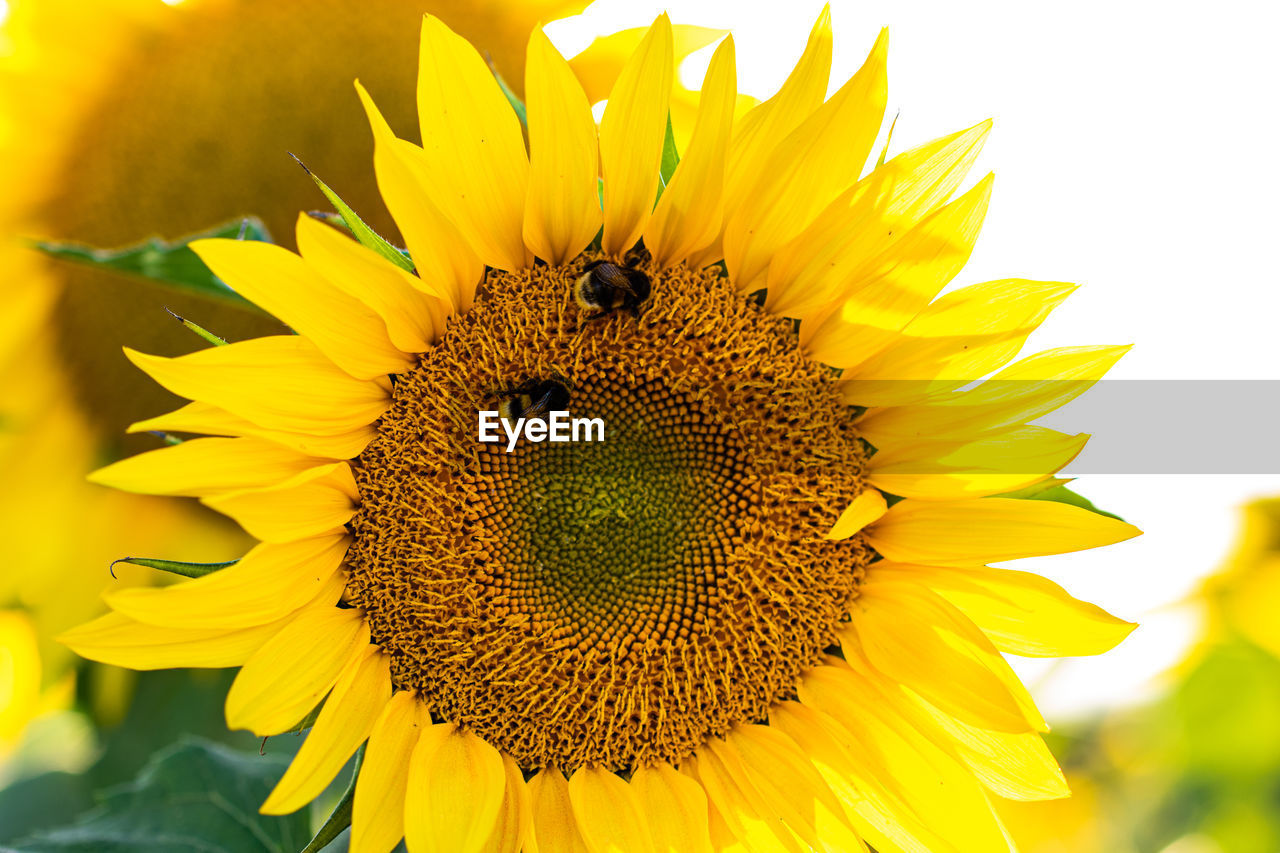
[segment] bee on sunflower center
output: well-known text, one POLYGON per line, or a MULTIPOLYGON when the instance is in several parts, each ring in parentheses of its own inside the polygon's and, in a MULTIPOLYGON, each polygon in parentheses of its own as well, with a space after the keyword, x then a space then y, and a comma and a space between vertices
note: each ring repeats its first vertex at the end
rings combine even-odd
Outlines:
POLYGON ((651 283, 648 274, 627 262, 621 265, 607 260, 595 260, 586 264, 582 273, 574 283, 573 296, 579 307, 597 317, 607 316, 619 310, 629 311, 634 317, 638 317, 651 292, 651 283))

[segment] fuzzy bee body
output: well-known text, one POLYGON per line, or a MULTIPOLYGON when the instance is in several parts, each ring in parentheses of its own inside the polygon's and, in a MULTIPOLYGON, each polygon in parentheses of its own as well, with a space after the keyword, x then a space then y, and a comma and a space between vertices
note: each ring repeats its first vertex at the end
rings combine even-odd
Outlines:
POLYGON ((573 293, 575 301, 582 310, 591 312, 598 316, 606 316, 620 310, 628 311, 638 318, 642 306, 649 298, 651 290, 651 281, 644 271, 629 265, 621 265, 605 260, 596 260, 587 264, 582 275, 575 282, 573 293))
POLYGON ((569 399, 569 390, 560 379, 545 380, 531 379, 501 393, 498 411, 501 418, 513 422, 523 418, 527 420, 546 417, 550 412, 567 410, 569 399))

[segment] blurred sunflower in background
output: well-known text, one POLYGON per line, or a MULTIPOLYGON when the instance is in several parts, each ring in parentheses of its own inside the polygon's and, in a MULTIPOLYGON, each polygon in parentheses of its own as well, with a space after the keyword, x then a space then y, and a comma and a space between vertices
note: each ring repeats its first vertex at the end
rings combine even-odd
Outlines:
MULTIPOLYGON (((532 24, 579 12, 584 0, 530 2, 417 0, 291 2, 111 0, 89 4, 44 0, 12 0, 0 38, 0 167, 5 193, 0 205, 0 261, 7 305, 0 320, 0 460, 9 481, 25 484, 0 496, 8 560, 0 578, 0 607, 20 607, 34 616, 38 643, 13 645, 7 654, 31 656, 23 671, 44 671, 46 685, 60 684, 73 660, 51 636, 102 611, 101 592, 109 585, 148 582, 149 574, 121 564, 113 581, 106 568, 117 557, 163 553, 182 560, 241 552, 246 538, 217 515, 186 502, 118 493, 84 482, 87 472, 124 453, 155 446, 155 438, 126 436, 128 422, 172 408, 174 397, 139 377, 119 354, 124 342, 170 356, 189 351, 197 341, 163 314, 166 308, 237 337, 279 333, 281 326, 263 315, 91 268, 77 267, 39 256, 23 238, 70 240, 111 248, 153 236, 175 237, 253 213, 283 242, 291 244, 293 215, 321 200, 285 152, 295 151, 386 233, 395 234, 395 224, 381 212, 367 164, 373 150, 367 135, 349 131, 362 117, 349 92, 357 72, 379 91, 388 121, 407 132, 413 125, 413 87, 402 71, 416 61, 418 21, 425 10, 440 15, 484 51, 516 92, 522 89, 524 43, 532 24)), ((592 89, 607 87, 640 32, 623 32, 595 43, 574 61, 592 89)), ((127 702, 125 671, 98 667, 92 686, 100 719, 117 719, 127 702)), ((677 27, 677 50, 684 55, 721 35, 701 27, 677 27)), ((680 89, 676 102, 687 105, 692 94, 680 89)))
POLYGON ((106 466, 94 481, 139 493, 196 496, 261 541, 239 561, 169 588, 112 591, 112 612, 63 636, 72 649, 92 659, 135 668, 242 667, 225 701, 228 724, 266 737, 309 725, 309 735, 262 810, 289 814, 316 798, 367 739, 353 795, 352 850, 512 850, 1011 850, 993 801, 1067 797, 1065 778, 1039 736, 1047 725, 1001 653, 1041 656, 1100 654, 1134 628, 1032 573, 986 568, 987 563, 1098 547, 1137 535, 1133 525, 1065 503, 1027 498, 1079 452, 1087 437, 1027 425, 1088 389, 1127 349, 1108 345, 1050 350, 1014 361, 1026 338, 1073 289, 1061 283, 1002 279, 939 294, 965 266, 985 215, 991 176, 958 192, 990 126, 986 122, 899 154, 861 177, 883 121, 887 40, 882 32, 861 69, 826 99, 833 37, 825 11, 781 91, 737 120, 733 39, 716 48, 683 151, 668 130, 676 46, 662 15, 622 66, 598 129, 585 88, 539 28, 529 38, 526 59, 527 131, 475 47, 434 15, 422 23, 417 104, 423 146, 399 138, 364 86, 357 86, 373 129, 377 183, 408 252, 356 227, 353 237, 304 215, 296 220, 296 252, 260 241, 200 240, 192 246, 218 277, 298 333, 237 338, 178 358, 127 350, 133 363, 188 404, 129 429, 201 435, 106 466), (608 440, 586 446, 477 444, 477 411, 543 413, 554 403, 607 424, 608 440))

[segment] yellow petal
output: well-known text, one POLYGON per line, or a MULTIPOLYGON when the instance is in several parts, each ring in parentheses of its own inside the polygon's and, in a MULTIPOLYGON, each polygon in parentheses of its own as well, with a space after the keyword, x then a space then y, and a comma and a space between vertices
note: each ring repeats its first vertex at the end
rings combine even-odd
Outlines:
POLYGON ((697 121, 690 144, 657 205, 644 233, 645 243, 657 268, 661 269, 682 261, 712 243, 720 233, 723 217, 723 194, 726 158, 732 129, 736 88, 736 76, 734 43, 730 35, 720 45, 713 56, 703 83, 697 121))
POLYGON ((505 790, 506 778, 502 758, 496 750, 476 735, 460 729, 454 723, 440 723, 425 729, 411 757, 405 803, 405 840, 409 848, 418 853, 480 853, 494 829, 505 790))
POLYGON ((887 95, 886 67, 887 31, 882 30, 862 68, 775 147, 727 220, 724 233, 724 257, 730 278, 741 293, 765 287, 763 276, 775 252, 809 225, 821 210, 857 180, 878 133, 887 95))
POLYGON ((1070 435, 1042 427, 1029 426, 998 433, 973 442, 908 441, 879 449, 870 461, 867 482, 879 489, 898 496, 926 500, 955 500, 980 497, 1014 491, 1044 480, 1072 461, 1083 449, 1090 436, 1086 434, 1070 435))
POLYGON ((1057 762, 1046 746, 1040 734, 1035 732, 1011 733, 994 731, 970 725, 943 712, 917 696, 912 698, 921 712, 908 715, 916 728, 972 771, 977 779, 989 790, 999 796, 1011 799, 1035 801, 1057 799, 1070 796, 1070 790, 1057 762))
POLYGON ((652 841, 646 828, 646 818, 639 810, 639 805, 626 782, 611 772, 597 767, 581 767, 569 780, 568 789, 575 820, 589 850, 601 853, 643 852, 653 850, 652 841))
POLYGON ((530 170, 519 120, 478 51, 434 16, 425 15, 421 32, 417 102, 423 146, 432 181, 428 188, 437 206, 449 215, 477 256, 487 265, 506 270, 522 269, 528 262, 522 236, 523 209, 530 170))
POLYGON ((871 410, 858 422, 859 433, 877 447, 891 444, 894 438, 971 439, 983 431, 1005 429, 1027 423, 1057 409, 1086 391, 1128 351, 1129 346, 1089 346, 1051 349, 1020 360, 973 389, 956 393, 935 402, 871 410))
POLYGON ((248 628, 179 628, 148 625, 116 613, 109 613, 60 635, 57 640, 89 660, 140 670, 176 668, 221 668, 241 665, 260 647, 282 629, 284 620, 248 628))
POLYGON ((391 684, 388 658, 375 646, 369 645, 357 652, 344 669, 305 740, 282 777, 260 810, 264 814, 288 814, 302 807, 321 794, 361 743, 366 739, 391 696, 391 684))
POLYGON ((888 560, 944 566, 975 566, 993 562, 1077 551, 1115 543, 1140 535, 1141 531, 1133 525, 1080 508, 1056 502, 1002 498, 984 498, 972 500, 938 501, 903 500, 890 508, 887 514, 864 532, 869 544, 888 560))
POLYGON ((484 272, 484 265, 464 240, 459 229, 432 201, 428 189, 432 180, 422 149, 396 137, 364 88, 357 82, 356 87, 369 119, 375 139, 374 165, 380 193, 405 240, 419 277, 432 291, 447 293, 455 310, 466 311, 471 307, 475 290, 484 272))
POLYGON ((825 712, 837 721, 844 734, 839 743, 854 757, 865 774, 920 816, 920 822, 948 842, 940 847, 929 847, 929 852, 1012 851, 1012 847, 984 792, 969 769, 964 767, 905 722, 895 699, 880 692, 846 668, 820 665, 807 673, 798 686, 801 703, 825 712))
POLYGON ((410 756, 421 734, 430 724, 430 715, 412 692, 400 691, 391 697, 372 728, 356 785, 353 808, 350 852, 355 853, 389 853, 400 841, 404 834, 404 808, 410 756))
POLYGON ((331 579, 343 560, 350 540, 343 533, 285 544, 260 543, 234 565, 193 580, 161 588, 130 588, 110 593, 104 597, 111 607, 125 616, 151 625, 195 629, 241 629, 273 622, 304 605, 315 597, 331 579))
POLYGON ((724 740, 738 752, 754 785, 775 807, 788 825, 814 847, 852 851, 866 848, 853 833, 839 801, 813 765, 790 737, 778 730, 762 725, 738 725, 731 730, 724 740))
POLYGON ((843 803, 858 832, 883 853, 952 853, 957 849, 944 841, 925 825, 908 801, 897 795, 894 789, 881 783, 876 776, 889 772, 883 768, 878 775, 864 748, 856 756, 846 745, 847 736, 831 717, 811 707, 792 701, 775 704, 770 710, 770 723, 794 739, 843 803))
POLYGON ((638 768, 633 771, 630 783, 630 790, 652 839, 655 853, 711 853, 707 797, 700 785, 689 777, 680 773, 668 764, 660 763, 652 766, 638 768))
POLYGON ((483 849, 497 853, 537 853, 539 848, 533 832, 532 804, 528 787, 525 782, 522 771, 510 755, 502 754, 505 782, 504 794, 493 831, 483 849))
POLYGON ((904 328, 901 338, 842 377, 841 392, 847 403, 867 407, 894 406, 915 403, 958 389, 1004 366, 1021 348, 1026 339, 1065 298, 1077 288, 1073 284, 1012 279, 977 284, 948 293, 932 303, 904 328))
POLYGON ((125 348, 127 357, 162 386, 180 396, 207 403, 268 429, 292 432, 332 435, 354 431, 375 421, 389 405, 388 393, 377 383, 355 379, 326 358, 312 341, 293 335, 257 338, 205 349, 174 358, 147 355, 125 348))
POLYGON ((444 323, 451 311, 449 294, 438 286, 411 275, 335 229, 308 216, 299 219, 296 235, 299 251, 309 266, 333 286, 368 307, 382 321, 392 345, 405 353, 421 353, 430 348, 443 331, 444 323))
POLYGON ((306 610, 294 618, 247 661, 232 684, 226 699, 226 715, 228 726, 233 729, 247 729, 259 736, 269 736, 288 730, 312 710, 332 687, 348 662, 369 643, 369 629, 360 610, 346 608, 324 607, 306 610))
POLYGON ((832 53, 832 35, 829 4, 823 9, 812 28, 802 55, 783 85, 775 95, 748 112, 736 125, 727 165, 725 210, 734 211, 740 207, 746 194, 762 172, 774 151, 805 118, 822 105, 828 86, 832 53))
POLYGON ((545 768, 533 776, 528 783, 530 793, 535 836, 538 849, 547 853, 588 853, 588 849, 579 829, 574 815, 567 781, 558 769, 553 766, 545 768))
POLYGON ((877 575, 901 577, 925 585, 955 605, 979 627, 1002 652, 1035 657, 1083 656, 1101 654, 1116 646, 1136 628, 1136 624, 1115 617, 1095 605, 1075 598, 1047 578, 1031 573, 989 568, 955 569, 900 564, 883 561, 876 566, 877 575))
POLYGON ((710 738, 697 753, 690 767, 693 775, 702 785, 710 801, 724 818, 735 836, 749 849, 772 846, 797 853, 806 853, 813 846, 811 842, 801 840, 802 827, 789 827, 778 807, 757 786, 737 750, 722 739, 710 738))
MULTIPOLYGON (((854 604, 850 629, 872 666, 890 678, 916 691, 942 710, 975 725, 1006 732, 1024 732, 1042 726, 1041 718, 1029 719, 1020 706, 1020 697, 1008 688, 1013 677, 1007 664, 981 632, 951 605, 923 586, 881 581, 874 577, 862 587, 854 604)), ((848 641, 857 646, 854 636, 848 641)))
POLYGON ((587 98, 567 63, 539 27, 530 36, 525 77, 531 159, 528 188, 524 207, 523 236, 527 249, 553 266, 566 263, 578 255, 592 240, 601 227, 602 218, 597 181, 598 146, 595 122, 587 98))
POLYGON ((850 282, 844 292, 836 296, 841 300, 803 320, 800 330, 800 344, 809 357, 835 367, 852 369, 893 342, 902 330, 967 263, 986 214, 993 180, 990 174, 967 193, 927 217, 868 265, 865 276, 850 282))
POLYGON ((824 538, 835 541, 848 539, 859 532, 869 524, 883 516, 887 510, 887 505, 883 495, 875 489, 866 489, 856 497, 844 511, 824 538))
POLYGON ((231 517, 254 537, 267 542, 283 543, 340 531, 345 523, 353 516, 358 505, 358 491, 348 463, 341 462, 312 468, 273 487, 235 492, 202 500, 207 506, 231 517))
MULTIPOLYGON (((640 43, 649 32, 649 27, 635 27, 596 37, 584 50, 569 60, 569 65, 582 85, 589 103, 594 104, 608 99, 621 71, 640 43)), ((673 54, 678 65, 690 54, 713 43, 727 34, 727 30, 676 24, 671 26, 673 37, 673 54)))
MULTIPOLYGON (((195 241, 189 245, 215 274, 238 293, 280 319, 309 340, 334 363, 357 379, 372 379, 379 376, 405 372, 414 361, 391 342, 386 325, 367 305, 334 286, 297 255, 279 246, 259 241, 211 239, 195 241)), ((315 221, 301 213, 299 227, 303 221, 315 221)))
POLYGON ((317 459, 350 459, 358 455, 376 435, 373 425, 365 425, 352 431, 331 436, 271 430, 263 428, 244 419, 204 402, 192 402, 172 412, 131 424, 127 431, 133 433, 156 431, 176 433, 204 433, 221 436, 262 438, 317 459))
POLYGON ((323 460, 299 454, 273 442, 255 438, 199 438, 137 455, 109 465, 92 473, 88 478, 92 482, 126 491, 148 494, 198 497, 229 491, 271 486, 321 464, 323 460))
POLYGON ((673 49, 670 22, 665 12, 659 16, 624 67, 610 94, 599 131, 600 151, 603 182, 603 249, 606 254, 617 256, 626 252, 640 237, 650 216, 656 194, 673 76, 673 49))
POLYGON ((801 318, 833 300, 852 283, 866 279, 869 265, 951 196, 972 165, 990 129, 989 121, 900 154, 833 200, 804 231, 778 250, 771 262, 768 273, 766 306, 774 313, 801 318))

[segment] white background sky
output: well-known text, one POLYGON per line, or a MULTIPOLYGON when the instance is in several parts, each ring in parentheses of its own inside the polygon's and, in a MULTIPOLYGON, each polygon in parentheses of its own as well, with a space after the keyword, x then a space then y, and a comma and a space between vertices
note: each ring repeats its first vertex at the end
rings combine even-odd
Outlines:
MULTIPOLYGON (((1280 284, 1274 249, 1280 232, 1277 97, 1280 70, 1275 3, 1081 2, 1062 4, 1015 2, 889 2, 835 0, 835 83, 841 82, 860 65, 880 26, 890 27, 889 114, 901 109, 892 153, 993 116, 996 126, 972 177, 996 171, 995 197, 973 258, 957 285, 1009 276, 1074 281, 1084 285, 1031 341, 1037 348, 1086 343, 1136 343, 1111 376, 1148 379, 1280 379, 1280 284)), ((1234 538, 1238 505, 1251 497, 1280 493, 1280 472, 1250 476, 1085 476, 1076 485, 1098 503, 1144 528, 1146 536, 1102 551, 1021 562, 1143 626, 1124 645, 1104 658, 1022 667, 1049 714, 1058 716, 1142 697, 1154 688, 1162 671, 1181 657, 1195 630, 1195 614, 1176 605, 1221 558, 1234 538)), ((597 0, 582 17, 549 27, 549 34, 568 56, 584 47, 593 33, 646 24, 666 8, 674 21, 734 29, 741 90, 761 97, 773 93, 794 62, 823 3, 816 0, 758 3, 705 0, 597 0)), ((1197 420, 1232 417, 1231 412, 1203 412, 1189 399, 1184 410, 1167 412, 1169 429, 1184 430, 1193 445, 1197 420)), ((681 79, 696 86, 709 60, 709 50, 686 62, 681 79)))

